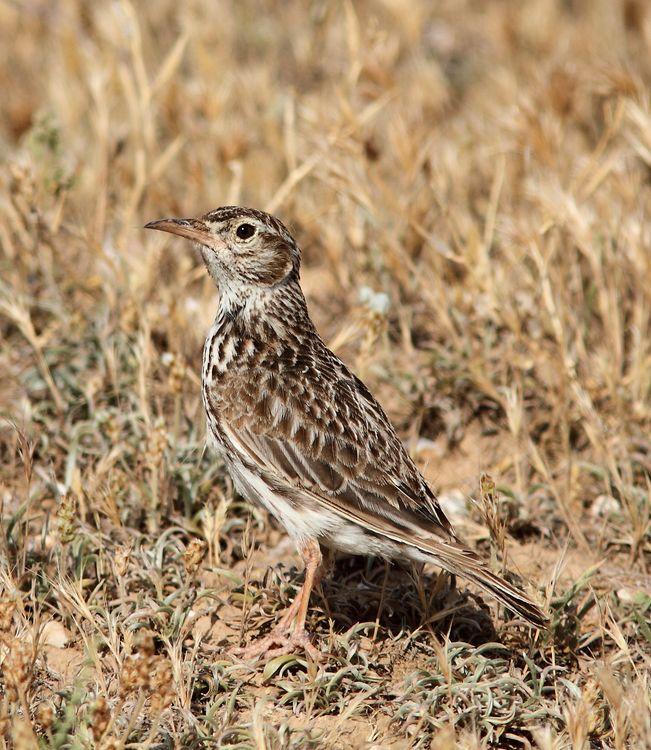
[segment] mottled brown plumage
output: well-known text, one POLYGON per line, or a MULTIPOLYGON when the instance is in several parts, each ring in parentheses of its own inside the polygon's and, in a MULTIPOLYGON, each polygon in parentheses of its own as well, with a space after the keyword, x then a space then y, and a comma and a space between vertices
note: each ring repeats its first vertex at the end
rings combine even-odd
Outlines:
POLYGON ((178 234, 198 242, 205 263, 220 291, 219 311, 204 346, 202 389, 210 441, 223 455, 238 488, 246 496, 263 504, 289 530, 306 562, 306 583, 277 629, 264 643, 244 651, 251 656, 277 643, 301 644, 313 652, 303 630, 311 586, 321 574, 321 545, 351 552, 433 563, 479 584, 535 626, 543 626, 547 619, 536 603, 491 571, 476 553, 459 541, 435 497, 399 439, 386 414, 362 382, 325 346, 310 320, 299 282, 300 252, 289 232, 278 219, 257 210, 225 206, 198 219, 154 221, 146 226, 178 234), (293 617, 296 621, 293 636, 286 638, 293 617))

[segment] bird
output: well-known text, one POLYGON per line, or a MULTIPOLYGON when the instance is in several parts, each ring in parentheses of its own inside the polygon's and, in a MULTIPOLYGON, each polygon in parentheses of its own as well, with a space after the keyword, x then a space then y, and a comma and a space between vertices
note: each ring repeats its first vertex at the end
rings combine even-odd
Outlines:
POLYGON ((544 629, 549 621, 541 607, 522 591, 491 571, 486 562, 459 538, 436 497, 402 443, 387 414, 363 382, 326 345, 313 325, 300 283, 301 252, 292 234, 277 217, 253 208, 226 205, 195 218, 169 218, 149 222, 144 227, 187 238, 197 245, 206 268, 218 290, 218 310, 203 347, 201 390, 207 425, 207 441, 222 457, 239 494, 262 505, 284 527, 293 540, 305 566, 304 581, 290 606, 269 634, 237 651, 245 659, 302 649, 315 658, 319 655, 305 627, 311 593, 326 573, 323 551, 327 549, 405 562, 432 563, 479 586, 536 628, 544 629))

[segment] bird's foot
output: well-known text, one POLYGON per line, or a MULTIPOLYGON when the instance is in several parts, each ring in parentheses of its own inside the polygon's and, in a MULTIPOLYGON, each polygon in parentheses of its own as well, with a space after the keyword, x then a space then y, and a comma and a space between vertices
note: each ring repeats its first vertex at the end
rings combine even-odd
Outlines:
POLYGON ((303 649, 315 662, 319 659, 320 653, 311 642, 308 633, 304 630, 289 632, 285 629, 276 629, 266 636, 256 640, 247 646, 243 647, 235 647, 229 650, 229 653, 244 660, 254 659, 263 656, 270 658, 284 654, 290 654, 299 649, 303 649))

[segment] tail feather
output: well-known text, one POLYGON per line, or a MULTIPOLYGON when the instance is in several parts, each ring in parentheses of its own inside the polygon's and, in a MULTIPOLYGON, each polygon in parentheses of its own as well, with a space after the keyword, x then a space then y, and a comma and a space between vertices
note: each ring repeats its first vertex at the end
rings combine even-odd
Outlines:
POLYGON ((523 593, 509 583, 486 568, 479 567, 471 571, 459 572, 459 574, 469 579, 491 594, 502 603, 518 614, 531 624, 540 629, 546 629, 549 624, 549 619, 542 609, 523 593))
POLYGON ((549 619, 542 609, 525 594, 499 576, 491 572, 483 560, 455 536, 449 524, 445 526, 440 522, 434 523, 433 529, 426 529, 412 520, 417 516, 412 516, 411 525, 405 517, 399 523, 359 505, 352 509, 350 505, 337 499, 337 495, 329 495, 327 501, 318 493, 310 493, 310 497, 321 507, 326 507, 329 512, 336 511, 349 522, 360 525, 373 533, 397 543, 408 557, 417 562, 433 563, 453 574, 474 582, 537 628, 544 629, 549 626, 549 619))
POLYGON ((531 598, 501 577, 493 573, 482 559, 472 550, 455 539, 456 544, 450 544, 442 543, 437 540, 425 545, 419 545, 420 549, 425 552, 430 561, 454 574, 471 581, 492 595, 499 601, 519 615, 532 625, 543 630, 549 626, 549 618, 545 613, 531 598))

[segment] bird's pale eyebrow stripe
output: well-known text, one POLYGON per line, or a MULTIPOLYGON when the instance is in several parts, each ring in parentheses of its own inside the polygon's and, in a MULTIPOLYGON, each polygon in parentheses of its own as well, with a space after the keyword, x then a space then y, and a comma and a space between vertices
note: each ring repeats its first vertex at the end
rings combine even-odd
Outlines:
POLYGON ((206 220, 218 222, 225 222, 230 220, 246 218, 257 220, 268 228, 279 234, 291 237, 290 232, 278 218, 259 210, 234 206, 226 206, 214 210, 205 215, 206 220))

